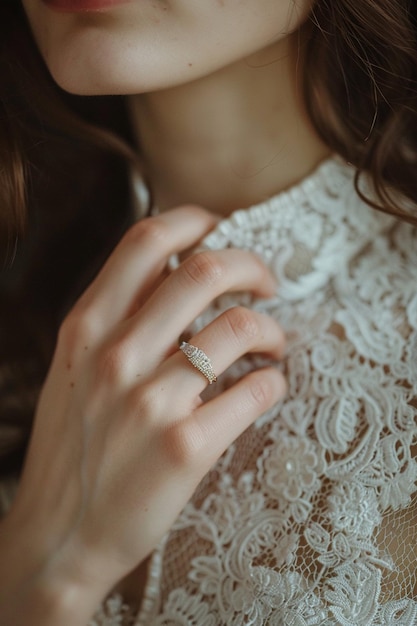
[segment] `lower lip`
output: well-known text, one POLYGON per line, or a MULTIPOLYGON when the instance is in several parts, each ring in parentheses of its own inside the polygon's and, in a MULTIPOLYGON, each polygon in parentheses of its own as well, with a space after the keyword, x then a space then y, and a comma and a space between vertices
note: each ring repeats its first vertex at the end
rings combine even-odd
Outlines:
POLYGON ((128 3, 131 0, 42 0, 42 2, 55 11, 74 13, 81 12, 88 12, 108 10, 115 6, 128 3))

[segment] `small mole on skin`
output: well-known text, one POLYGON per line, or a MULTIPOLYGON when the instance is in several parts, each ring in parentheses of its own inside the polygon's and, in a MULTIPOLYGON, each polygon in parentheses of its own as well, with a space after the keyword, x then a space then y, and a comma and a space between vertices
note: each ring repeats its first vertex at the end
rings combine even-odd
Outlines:
POLYGON ((70 385, 71 388, 74 388, 75 387, 75 383, 73 382, 71 382, 70 385))
POLYGON ((85 346, 84 347, 85 352, 87 349, 88 351, 88 346, 87 345, 85 346))
POLYGON ((188 66, 191 67, 192 67, 193 64, 192 63, 188 63, 188 66))
POLYGON ((67 363, 67 370, 70 370, 71 368, 71 363, 67 363))

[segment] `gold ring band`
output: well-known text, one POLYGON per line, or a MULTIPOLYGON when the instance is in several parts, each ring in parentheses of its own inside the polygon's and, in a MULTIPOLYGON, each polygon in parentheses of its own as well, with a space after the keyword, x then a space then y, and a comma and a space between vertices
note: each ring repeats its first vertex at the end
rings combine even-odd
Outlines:
POLYGON ((208 356, 199 348, 188 343, 184 341, 180 344, 180 349, 185 355, 192 365, 202 373, 206 377, 210 385, 218 379, 215 374, 210 360, 208 356))

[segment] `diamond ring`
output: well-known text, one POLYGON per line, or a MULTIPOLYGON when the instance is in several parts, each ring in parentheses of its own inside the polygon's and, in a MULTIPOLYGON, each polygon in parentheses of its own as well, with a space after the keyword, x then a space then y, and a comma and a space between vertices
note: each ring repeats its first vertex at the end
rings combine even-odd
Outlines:
POLYGON ((202 373, 206 377, 210 385, 218 379, 215 374, 210 360, 208 356, 199 348, 188 343, 184 341, 180 344, 180 349, 185 355, 192 365, 202 373))

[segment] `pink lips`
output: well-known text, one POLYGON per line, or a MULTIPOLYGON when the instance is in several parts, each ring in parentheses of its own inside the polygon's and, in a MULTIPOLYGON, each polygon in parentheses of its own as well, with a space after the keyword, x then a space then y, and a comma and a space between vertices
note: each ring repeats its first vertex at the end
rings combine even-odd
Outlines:
POLYGON ((121 4, 124 4, 132 0, 42 0, 42 2, 52 9, 63 12, 81 12, 102 11, 121 4))

